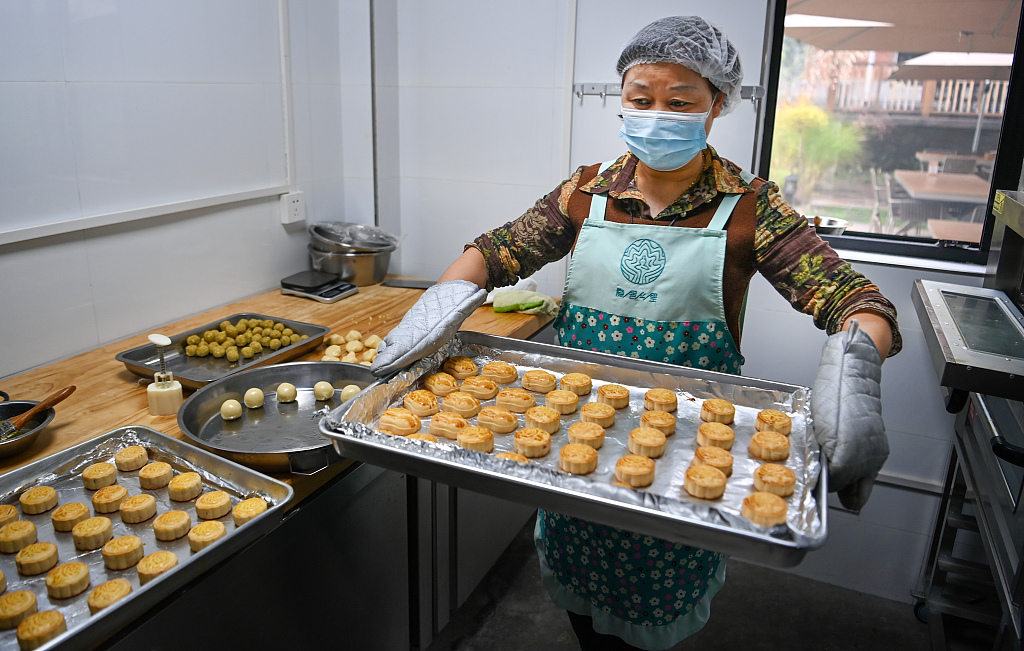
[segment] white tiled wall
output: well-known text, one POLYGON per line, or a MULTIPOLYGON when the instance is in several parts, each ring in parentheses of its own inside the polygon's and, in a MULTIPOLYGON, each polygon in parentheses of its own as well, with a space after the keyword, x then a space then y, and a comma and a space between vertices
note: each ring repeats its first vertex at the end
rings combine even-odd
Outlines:
MULTIPOLYGON (((890 444, 890 456, 879 479, 896 483, 906 479, 936 487, 934 494, 877 483, 871 498, 859 517, 837 509, 830 510, 829 540, 823 549, 811 553, 795 572, 804 576, 910 603, 910 591, 917 588, 921 567, 929 542, 952 439, 954 417, 946 412, 936 376, 911 299, 912 282, 917 278, 981 286, 980 276, 854 262, 854 267, 869 277, 898 308, 904 350, 883 363, 882 384, 883 415, 890 444)), ((811 318, 796 312, 758 275, 750 287, 742 348, 746 361, 744 375, 769 378, 807 386, 812 385, 825 335, 814 327, 811 318)))
MULTIPOLYGON (((568 39, 573 3, 568 0, 529 0, 517 3, 497 3, 398 0, 398 64, 401 159, 401 263, 403 273, 436 279, 462 251, 465 243, 485 231, 519 216, 566 177, 569 171, 563 148, 570 94, 567 82, 572 50, 568 39)), ((551 265, 536 276, 542 291, 560 296, 565 266, 551 265)))
MULTIPOLYGON (((5 227, 18 226, 19 215, 59 214, 97 203, 106 188, 115 201, 162 195, 171 198, 182 183, 206 183, 218 193, 231 189, 232 180, 259 172, 273 179, 284 172, 273 167, 265 142, 236 137, 262 124, 278 125, 270 140, 283 141, 280 92, 267 90, 280 76, 280 59, 247 47, 246 38, 277 38, 277 2, 73 2, 0 2, 0 145, 20 152, 17 166, 0 166, 0 219, 5 227), (167 153, 159 182, 138 176, 125 152, 129 142, 167 153), (210 155, 181 160, 179 143, 161 126, 173 120, 192 138, 209 142, 210 155), (161 99, 183 93, 194 93, 202 114, 166 112, 161 99), (47 128, 69 112, 69 103, 94 118, 88 126, 70 123, 64 131, 47 128), (237 83, 205 83, 233 74, 237 83), (204 24, 181 22, 203 14, 204 24), (241 153, 242 163, 226 163, 241 153)), ((0 378, 277 286, 282 277, 308 267, 306 224, 280 225, 278 198, 272 197, 0 246, 0 294, 5 332, 34 333, 16 346, 0 346, 0 378)), ((373 221, 372 152, 369 131, 369 85, 368 4, 335 0, 289 0, 296 187, 306 193, 308 220, 373 221)))

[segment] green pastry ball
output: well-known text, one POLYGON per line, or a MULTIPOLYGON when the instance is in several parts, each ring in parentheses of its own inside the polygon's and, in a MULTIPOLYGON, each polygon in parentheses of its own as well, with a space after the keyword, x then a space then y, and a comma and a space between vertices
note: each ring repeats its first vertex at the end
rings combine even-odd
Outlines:
POLYGON ((291 328, 285 328, 281 331, 282 335, 290 336, 295 333, 294 332, 291 328))
POLYGON ((292 384, 288 383, 281 383, 278 387, 276 393, 277 401, 280 403, 288 403, 292 402, 296 399, 297 393, 296 387, 292 384))
POLYGON ((251 337, 248 335, 243 333, 236 336, 235 339, 235 345, 241 347, 247 345, 251 341, 251 337))
POLYGON ((241 351, 242 356, 247 359, 252 358, 254 353, 252 348, 247 346, 242 348, 241 351))
POLYGON ((239 331, 243 331, 243 332, 249 328, 249 323, 247 319, 244 318, 239 320, 235 327, 239 331))
POLYGON ((204 357, 210 354, 210 347, 204 343, 197 346, 197 349, 195 355, 198 357, 204 357))
POLYGON ((289 338, 291 343, 294 344, 301 340, 302 338, 304 338, 297 334, 291 334, 289 338))
POLYGON ((198 346, 193 344, 194 345, 189 345, 185 347, 185 352, 187 356, 195 356, 198 346))
POLYGON ((262 325, 265 329, 269 328, 273 329, 274 324, 273 320, 267 319, 262 321, 262 325))
POLYGON ((202 339, 197 335, 190 335, 186 340, 187 345, 198 345, 202 339))
POLYGON ((229 338, 234 337, 238 334, 239 330, 233 325, 229 324, 224 330, 225 333, 229 338))
POLYGON ((227 339, 227 335, 224 332, 220 331, 215 333, 215 341, 222 344, 227 339))
POLYGON ((218 326, 218 328, 222 331, 226 330, 226 328, 232 325, 229 321, 226 320, 221 322, 218 326))
POLYGON ((216 337, 216 331, 208 330, 203 333, 202 337, 203 341, 207 342, 211 342, 215 341, 216 337))
POLYGON ((218 344, 210 347, 210 351, 212 355, 216 358, 220 358, 225 356, 226 350, 224 346, 218 344))
POLYGON ((236 347, 232 347, 227 350, 225 355, 229 362, 237 362, 239 358, 239 349, 236 347))
POLYGON ((257 341, 252 341, 249 346, 254 353, 261 353, 263 348, 261 343, 257 341))
POLYGON ((281 348, 281 343, 280 339, 271 339, 269 345, 272 351, 273 350, 277 350, 281 348))
POLYGON ((314 387, 314 395, 317 401, 322 401, 327 400, 333 397, 334 393, 334 387, 330 382, 323 381, 315 383, 314 387))
POLYGON ((230 336, 225 339, 224 343, 223 344, 225 348, 226 348, 238 345, 237 344, 236 340, 232 337, 230 336))
POLYGON ((220 409, 220 413, 223 419, 227 421, 238 419, 242 414, 242 409, 241 404, 236 400, 230 399, 223 402, 220 409))
POLYGON ((285 327, 283 323, 274 323, 272 326, 273 329, 279 332, 283 331, 285 327))

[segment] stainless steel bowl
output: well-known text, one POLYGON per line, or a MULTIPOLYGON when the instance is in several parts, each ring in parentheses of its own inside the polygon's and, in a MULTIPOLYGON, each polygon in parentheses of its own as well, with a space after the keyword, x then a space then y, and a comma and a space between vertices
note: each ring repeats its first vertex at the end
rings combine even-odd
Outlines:
POLYGON ((849 226, 849 221, 843 219, 828 217, 815 217, 807 216, 808 224, 813 227, 818 234, 831 235, 842 235, 849 226))
POLYGON ((321 251, 350 253, 359 252, 367 252, 372 253, 395 250, 398 246, 391 241, 392 237, 378 229, 360 226, 343 222, 323 222, 314 224, 309 227, 310 239, 314 247, 321 251), (357 240, 346 236, 342 242, 331 226, 348 227, 355 227, 357 240))
POLYGON ((378 381, 366 366, 345 362, 294 362, 246 370, 215 381, 197 391, 184 402, 177 415, 178 426, 191 442, 204 449, 259 471, 309 473, 317 471, 339 459, 329 440, 319 434, 318 423, 321 412, 341 406, 341 390, 350 383, 364 389, 378 381), (251 388, 260 388, 265 394, 264 407, 253 409, 243 407, 243 415, 237 420, 225 421, 220 417, 220 407, 225 400, 234 399, 242 403, 245 392, 251 388), (315 400, 312 387, 319 381, 330 381, 335 387, 335 395, 327 401, 315 400), (294 402, 279 403, 276 398, 277 386, 283 382, 292 383, 298 391, 294 402))
POLYGON ((323 251, 310 244, 308 248, 310 256, 312 270, 339 275, 341 280, 360 286, 372 285, 381 283, 387 275, 391 254, 391 250, 382 250, 378 252, 349 252, 323 251))
MULTIPOLYGON (((9 457, 18 454, 31 446, 38 436, 39 432, 55 417, 55 410, 51 408, 36 416, 23 427, 20 434, 10 439, 0 442, 0 458, 9 457)), ((0 405, 0 420, 5 420, 16 416, 25 412, 38 403, 38 401, 22 400, 4 400, 0 405)))

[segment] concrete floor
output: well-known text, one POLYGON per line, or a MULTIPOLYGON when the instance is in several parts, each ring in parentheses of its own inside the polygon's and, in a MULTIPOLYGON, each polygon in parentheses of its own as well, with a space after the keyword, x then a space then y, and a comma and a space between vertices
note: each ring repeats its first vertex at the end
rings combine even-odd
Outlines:
MULTIPOLYGON (((917 620, 910 605, 876 597, 743 562, 730 559, 726 584, 714 599, 711 618, 705 628, 681 644, 678 649, 708 651, 735 649, 754 651, 771 648, 789 651, 901 650, 931 650, 928 626, 917 620)), ((531 520, 451 622, 426 651, 573 651, 580 648, 564 612, 555 607, 542 586, 532 537, 533 525, 531 520)), ((971 651, 991 648, 994 631, 956 619, 946 625, 949 651, 971 651)))

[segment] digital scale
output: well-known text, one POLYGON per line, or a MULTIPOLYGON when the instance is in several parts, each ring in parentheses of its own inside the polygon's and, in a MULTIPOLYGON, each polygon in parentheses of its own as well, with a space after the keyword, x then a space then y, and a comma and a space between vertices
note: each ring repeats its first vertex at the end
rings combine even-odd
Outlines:
POLYGON ((358 292, 358 287, 354 284, 343 281, 337 275, 314 271, 304 271, 281 280, 281 293, 308 298, 325 303, 333 303, 358 292))

